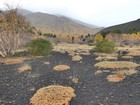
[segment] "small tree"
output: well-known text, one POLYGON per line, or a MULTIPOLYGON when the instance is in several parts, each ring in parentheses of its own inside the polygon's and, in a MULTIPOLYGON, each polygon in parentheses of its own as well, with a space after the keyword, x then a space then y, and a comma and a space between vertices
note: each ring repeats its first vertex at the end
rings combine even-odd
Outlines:
POLYGON ((100 33, 98 34, 94 37, 94 43, 95 45, 98 41, 99 42, 103 40, 103 37, 100 33))
POLYGON ((15 9, 14 9, 8 5, 5 6, 7 6, 6 11, 2 12, 0 16, 0 55, 4 57, 10 55, 14 55, 20 44, 20 37, 23 32, 28 31, 29 25, 29 24, 26 20, 24 16, 23 16, 17 12, 17 8, 15 9))
POLYGON ((73 35, 72 39, 72 43, 74 43, 74 41, 75 37, 73 35))
POLYGON ((42 35, 42 34, 41 30, 40 30, 36 33, 40 36, 42 35))

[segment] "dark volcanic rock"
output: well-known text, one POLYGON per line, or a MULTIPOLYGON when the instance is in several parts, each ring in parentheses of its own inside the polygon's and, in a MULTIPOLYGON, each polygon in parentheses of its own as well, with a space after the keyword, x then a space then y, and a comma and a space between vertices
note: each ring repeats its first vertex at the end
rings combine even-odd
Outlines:
MULTIPOLYGON (((94 75, 95 71, 99 70, 93 66, 96 62, 95 61, 95 57, 94 55, 82 56, 83 57, 82 62, 75 62, 71 61, 71 59, 67 54, 53 53, 51 56, 34 60, 29 60, 25 62, 28 63, 32 66, 32 70, 24 73, 18 74, 18 69, 17 68, 21 65, 0 65, 0 105, 30 105, 29 102, 30 99, 34 94, 37 90, 45 86, 59 84, 59 85, 70 86, 75 89, 76 97, 71 101, 70 105, 140 105, 140 74, 134 75, 128 77, 123 81, 115 84, 113 83, 109 83, 106 79, 107 74, 104 74, 94 75), (52 67, 62 64, 68 65, 72 68, 71 69, 67 71, 54 71, 52 67), (72 78, 73 77, 78 78, 78 83, 73 83, 72 78), (45 61, 49 61, 51 65, 46 65, 42 62, 45 61)), ((139 62, 139 59, 136 59, 137 62, 139 62)))

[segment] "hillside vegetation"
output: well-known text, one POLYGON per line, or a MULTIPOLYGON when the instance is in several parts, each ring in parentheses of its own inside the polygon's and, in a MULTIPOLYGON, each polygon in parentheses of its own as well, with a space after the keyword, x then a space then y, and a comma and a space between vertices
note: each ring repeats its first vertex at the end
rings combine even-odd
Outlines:
POLYGON ((85 26, 81 21, 81 25, 80 22, 77 22, 71 19, 61 16, 62 17, 58 16, 52 15, 44 13, 36 12, 38 13, 32 13, 28 15, 26 15, 27 19, 31 22, 31 24, 42 31, 42 32, 47 33, 52 33, 58 35, 84 35, 89 33, 94 34, 100 31, 101 29, 97 27, 91 28, 92 27, 87 27, 87 25, 85 26))
POLYGON ((140 19, 137 19, 137 20, 129 22, 122 24, 109 27, 104 29, 99 32, 102 33, 119 33, 120 34, 121 33, 126 34, 130 33, 128 34, 140 32, 140 19))
POLYGON ((99 42, 97 41, 102 41, 104 39, 111 40, 109 41, 113 41, 117 44, 116 45, 120 46, 124 46, 128 45, 132 46, 133 45, 140 45, 140 19, 137 19, 137 20, 122 24, 109 27, 102 30, 97 34, 95 35, 94 39, 94 43, 99 42))

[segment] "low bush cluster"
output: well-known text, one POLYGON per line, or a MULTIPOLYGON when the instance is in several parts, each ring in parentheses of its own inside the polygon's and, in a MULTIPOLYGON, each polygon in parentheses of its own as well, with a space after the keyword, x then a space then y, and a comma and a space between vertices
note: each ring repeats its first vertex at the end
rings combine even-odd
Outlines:
POLYGON ((51 43, 48 41, 44 39, 42 39, 38 38, 40 39, 35 39, 28 43, 27 44, 27 48, 29 52, 31 55, 40 56, 46 56, 50 54, 52 50, 53 47, 51 43))
POLYGON ((95 44, 94 52, 95 51, 96 52, 109 53, 113 53, 115 50, 115 43, 107 40, 102 40, 104 41, 100 41, 95 44))

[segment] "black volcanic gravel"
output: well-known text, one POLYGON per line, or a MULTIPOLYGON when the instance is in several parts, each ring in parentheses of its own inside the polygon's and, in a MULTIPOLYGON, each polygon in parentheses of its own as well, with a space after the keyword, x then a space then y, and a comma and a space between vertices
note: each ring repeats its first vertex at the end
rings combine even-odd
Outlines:
MULTIPOLYGON (((21 64, 15 65, 7 65, 1 64, 0 67, 0 105, 30 105, 29 102, 30 98, 34 95, 37 90, 45 86, 52 85, 58 85, 70 86, 75 89, 76 97, 72 99, 70 105, 140 105, 140 73, 127 77, 124 81, 117 83, 109 83, 106 79, 106 77, 109 73, 100 74, 96 75, 94 74, 96 70, 99 70, 93 66, 96 62, 95 59, 95 55, 81 56, 83 57, 82 62, 82 63, 77 62, 73 62, 70 57, 66 54, 57 53, 53 53, 51 56, 34 60, 28 60, 24 63, 30 64, 32 66, 32 70, 24 73, 18 74, 18 69, 17 68, 21 66, 21 64), (71 69, 67 71, 63 71, 59 72, 53 70, 53 67, 60 64, 70 65, 71 69), (73 83, 71 78, 69 77, 75 77, 79 79, 78 83, 73 83), (51 65, 47 65, 43 64, 43 61, 49 61, 51 65)), ((138 63, 139 63, 140 59, 140 57, 138 57, 133 60, 138 63)))

